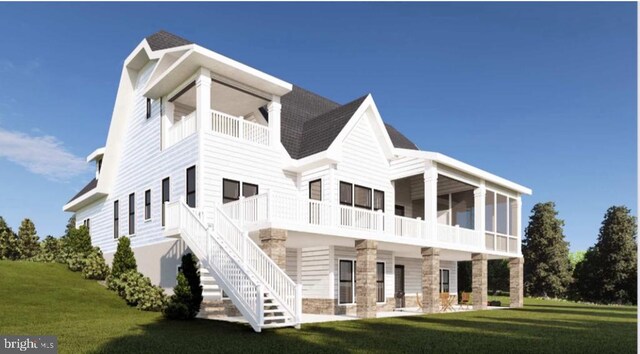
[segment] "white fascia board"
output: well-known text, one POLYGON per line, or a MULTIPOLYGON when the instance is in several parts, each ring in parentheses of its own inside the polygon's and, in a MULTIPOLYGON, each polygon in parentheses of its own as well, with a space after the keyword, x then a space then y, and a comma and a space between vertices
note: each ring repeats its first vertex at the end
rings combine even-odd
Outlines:
POLYGON ((96 160, 100 158, 104 155, 105 149, 105 147, 100 147, 102 148, 98 148, 92 152, 92 153, 87 156, 86 161, 89 162, 96 160))
POLYGON ((230 78, 240 83, 257 89, 275 96, 282 96, 292 90, 292 84, 286 82, 202 47, 193 44, 193 47, 189 50, 154 81, 149 83, 144 90, 144 96, 154 99, 168 94, 172 90, 195 72, 202 67, 209 69, 212 73, 225 77, 230 78))
POLYGON ((386 158, 389 160, 395 156, 394 152, 394 148, 383 121, 371 95, 369 94, 346 124, 338 135, 331 144, 327 150, 333 155, 338 155, 342 144, 345 139, 358 124, 359 120, 363 118, 367 110, 370 109, 374 117, 374 132, 380 141, 382 141, 381 147, 386 158))
POLYGON ((454 168, 471 175, 504 187, 522 194, 531 195, 532 191, 531 189, 493 174, 440 153, 434 152, 405 149, 395 148, 394 150, 396 155, 421 158, 428 160, 454 168))
POLYGON ((79 197, 71 201, 66 204, 62 208, 64 212, 76 212, 99 199, 107 196, 107 193, 102 192, 98 190, 98 186, 79 197))
POLYGON ((329 151, 323 151, 318 153, 317 153, 298 160, 293 159, 289 158, 284 162, 283 170, 299 173, 323 166, 340 162, 340 157, 330 154, 329 151))

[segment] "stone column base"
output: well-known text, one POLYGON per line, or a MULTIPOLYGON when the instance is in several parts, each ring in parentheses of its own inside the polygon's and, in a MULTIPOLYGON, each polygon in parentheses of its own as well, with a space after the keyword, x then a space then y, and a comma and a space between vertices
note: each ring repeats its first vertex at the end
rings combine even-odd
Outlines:
POLYGON ((524 262, 523 258, 511 258, 509 261, 510 283, 510 307, 515 308, 523 307, 523 266, 524 262))
POLYGON ((440 276, 440 250, 437 248, 421 248, 422 260, 422 311, 425 313, 434 313, 439 312, 440 308, 439 290, 440 276))
POLYGON ((376 307, 377 293, 377 269, 376 265, 377 257, 377 241, 369 240, 355 240, 355 246, 357 255, 356 260, 355 281, 356 279, 356 298, 357 316, 361 318, 375 318, 377 315, 376 307))
POLYGON ((475 253, 472 256, 472 304, 474 310, 480 310, 487 309, 488 305, 488 266, 487 262, 488 258, 487 254, 475 253))
POLYGON ((261 248, 281 269, 285 270, 286 266, 286 250, 285 243, 287 239, 287 230, 269 228, 271 229, 263 229, 259 230, 259 238, 261 242, 261 248))

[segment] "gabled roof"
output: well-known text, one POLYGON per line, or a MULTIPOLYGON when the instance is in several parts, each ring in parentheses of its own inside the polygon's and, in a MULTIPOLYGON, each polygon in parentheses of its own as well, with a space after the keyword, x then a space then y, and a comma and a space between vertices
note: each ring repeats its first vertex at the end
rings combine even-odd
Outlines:
POLYGON ((69 203, 76 199, 81 197, 82 196, 97 187, 97 179, 93 178, 89 183, 78 192, 75 196, 70 199, 68 203, 69 203))
MULTIPOLYGON (((281 141, 286 150, 293 159, 300 159, 325 150, 329 147, 365 99, 366 95, 343 105, 294 85, 291 92, 281 97, 282 110, 281 115, 281 141)), ((410 140, 389 125, 385 125, 394 146, 409 149, 419 149, 410 140)))
POLYGON ((150 48, 154 51, 166 49, 186 45, 193 44, 193 42, 163 30, 161 30, 145 38, 150 48))

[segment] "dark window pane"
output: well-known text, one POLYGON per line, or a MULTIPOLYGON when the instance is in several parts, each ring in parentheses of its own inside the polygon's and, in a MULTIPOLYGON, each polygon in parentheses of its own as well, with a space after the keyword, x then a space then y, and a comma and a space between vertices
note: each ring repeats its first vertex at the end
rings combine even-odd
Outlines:
POLYGON ((135 194, 133 193, 129 195, 129 235, 131 235, 135 234, 135 194))
POLYGON ((119 201, 115 200, 117 201, 114 201, 114 238, 118 238, 119 236, 119 201))
POLYGON ((374 210, 380 210, 384 211, 384 193, 383 191, 375 190, 374 193, 374 210))
POLYGON ((146 118, 150 118, 151 116, 151 100, 152 99, 148 98, 146 100, 146 118))
POLYGON ((320 179, 309 182, 309 199, 316 200, 322 200, 322 183, 320 179))
POLYGON ((242 186, 242 194, 244 198, 254 196, 259 194, 258 189, 258 185, 247 183, 243 183, 242 186))
POLYGON ((371 209, 372 205, 372 189, 356 185, 354 191, 355 201, 354 206, 363 208, 371 209))
POLYGON ((377 268, 377 302, 385 302, 385 285, 384 280, 385 266, 383 262, 379 262, 376 264, 377 268))
POLYGON ((165 224, 165 203, 170 201, 170 178, 166 177, 162 182, 162 209, 161 207, 162 213, 162 226, 166 225, 165 224))
POLYGON ((151 190, 147 190, 145 193, 145 220, 146 220, 150 219, 151 215, 151 190))
POLYGON ((240 182, 231 180, 223 179, 223 203, 226 203, 234 201, 239 200, 240 192, 240 182))
POLYGON ((395 205, 395 215, 400 216, 405 216, 405 207, 401 205, 395 205))
POLYGON ((339 303, 353 303, 353 291, 354 287, 353 276, 353 271, 354 261, 340 261, 339 282, 339 303))
POLYGON ((193 167, 188 168, 186 172, 187 176, 186 195, 186 201, 188 206, 192 208, 196 208, 196 166, 191 166, 193 167))
POLYGON ((344 182, 340 182, 340 193, 339 197, 340 201, 340 204, 353 206, 352 191, 352 184, 344 182))

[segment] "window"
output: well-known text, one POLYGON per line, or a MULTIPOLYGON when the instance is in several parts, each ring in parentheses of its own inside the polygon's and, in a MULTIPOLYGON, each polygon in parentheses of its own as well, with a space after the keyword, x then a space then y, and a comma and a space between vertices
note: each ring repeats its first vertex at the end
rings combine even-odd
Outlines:
POLYGON ((474 196, 473 191, 465 191, 451 194, 451 209, 452 225, 458 225, 463 228, 474 229, 474 196))
POLYGON ((223 179, 223 203, 233 202, 239 200, 240 194, 240 182, 226 179, 223 179))
POLYGON ((486 191, 485 200, 485 230, 491 232, 495 231, 494 219, 495 213, 494 204, 495 206, 495 196, 494 192, 490 191, 486 191))
POLYGON ((245 197, 249 197, 254 196, 259 194, 258 189, 258 185, 254 184, 246 183, 242 183, 242 196, 245 197))
POLYGON ((151 190, 147 190, 146 192, 145 190, 145 208, 144 210, 145 220, 149 220, 151 217, 151 190))
POLYGON ((501 194, 497 194, 496 203, 496 229, 497 233, 503 234, 507 234, 507 224, 508 212, 507 197, 501 194))
POLYGON ((377 302, 385 302, 385 283, 384 279, 385 271, 385 264, 382 262, 378 262, 376 263, 377 279, 377 302))
POLYGON ((165 226, 165 216, 166 202, 170 202, 170 178, 168 177, 162 180, 162 209, 161 207, 162 212, 162 226, 165 226))
POLYGON ((85 226, 89 232, 90 230, 90 219, 87 219, 83 220, 83 226, 85 226))
POLYGON ((400 216, 404 217, 405 215, 405 206, 401 205, 395 205, 395 214, 396 216, 400 216))
POLYGON ((117 239, 119 236, 119 201, 115 200, 117 201, 114 201, 114 239, 117 239))
POLYGON ((512 198, 509 198, 509 235, 513 236, 517 236, 518 234, 517 209, 517 203, 516 199, 512 198))
POLYGON ((352 193, 353 185, 349 183, 344 182, 340 182, 340 192, 339 194, 340 204, 352 206, 353 204, 353 197, 352 193))
POLYGON ((446 293, 450 292, 449 279, 449 270, 447 269, 440 269, 440 290, 441 294, 442 292, 446 293))
POLYGON ((372 192, 371 188, 368 188, 356 185, 354 191, 354 196, 355 206, 360 208, 371 209, 372 207, 372 192))
POLYGON ((186 202, 189 207, 194 208, 196 207, 196 167, 192 166, 186 170, 186 202))
POLYGON ((340 260, 339 265, 339 304, 350 304, 354 302, 354 266, 355 262, 348 260, 340 260))
POLYGON ((321 179, 316 179, 318 180, 310 181, 309 184, 309 199, 321 201, 322 199, 322 183, 321 179))
POLYGON ((373 207, 374 211, 380 210, 384 212, 385 208, 384 207, 385 202, 384 193, 383 191, 375 190, 374 191, 374 200, 373 207))
POLYGON ((146 100, 146 117, 147 119, 151 117, 151 100, 152 99, 148 98, 146 100))
POLYGON ((129 195, 129 214, 128 212, 129 219, 128 221, 129 235, 134 235, 135 233, 135 193, 133 193, 129 195))

